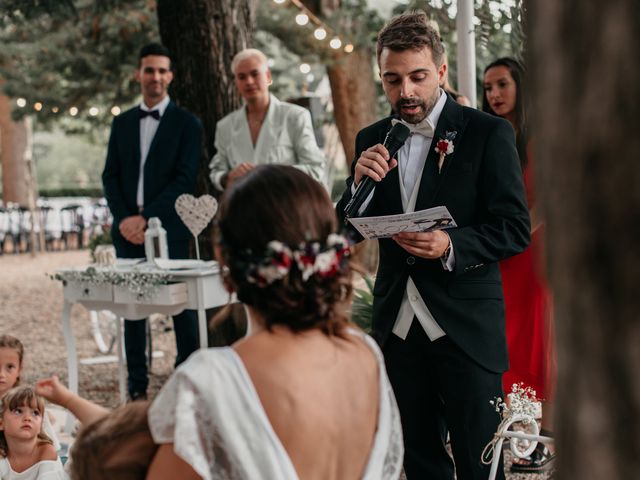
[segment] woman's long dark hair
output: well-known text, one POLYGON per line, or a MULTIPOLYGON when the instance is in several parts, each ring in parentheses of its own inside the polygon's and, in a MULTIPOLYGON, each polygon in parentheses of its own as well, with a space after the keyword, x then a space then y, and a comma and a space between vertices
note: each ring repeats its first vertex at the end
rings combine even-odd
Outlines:
POLYGON ((292 267, 290 272, 284 279, 265 286, 259 286, 248 279, 245 259, 246 252, 263 253, 270 241, 277 240, 292 248, 304 241, 324 242, 337 228, 337 221, 333 205, 324 187, 306 174, 291 166, 277 165, 260 165, 237 181, 226 191, 221 200, 217 221, 217 241, 224 265, 228 266, 229 272, 226 282, 237 294, 238 299, 261 313, 268 329, 283 324, 296 333, 317 327, 327 334, 341 336, 348 322, 342 308, 351 295, 351 271, 348 263, 338 270, 335 275, 325 278, 314 274, 305 281, 297 268, 292 267))
MULTIPOLYGON (((514 59, 509 57, 504 57, 496 60, 488 65, 483 72, 485 73, 492 68, 502 66, 508 69, 516 85, 515 121, 516 145, 523 171, 528 162, 527 150, 527 146, 529 135, 526 111, 526 96, 525 73, 524 69, 521 63, 514 59)), ((483 94, 482 111, 498 116, 490 106, 487 98, 486 91, 483 94)))

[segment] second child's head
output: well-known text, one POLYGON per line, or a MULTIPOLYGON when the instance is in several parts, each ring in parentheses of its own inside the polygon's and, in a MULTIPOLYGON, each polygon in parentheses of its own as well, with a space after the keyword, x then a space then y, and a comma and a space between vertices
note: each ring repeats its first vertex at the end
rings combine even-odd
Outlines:
POLYGON ((22 444, 31 442, 36 443, 52 443, 51 439, 43 432, 42 426, 45 409, 44 399, 36 394, 35 389, 26 385, 9 390, 0 400, 0 457, 8 456, 11 445, 18 442, 22 444))
POLYGON ((24 353, 24 348, 20 340, 10 335, 0 335, 0 398, 8 391, 20 383, 20 377, 24 353))

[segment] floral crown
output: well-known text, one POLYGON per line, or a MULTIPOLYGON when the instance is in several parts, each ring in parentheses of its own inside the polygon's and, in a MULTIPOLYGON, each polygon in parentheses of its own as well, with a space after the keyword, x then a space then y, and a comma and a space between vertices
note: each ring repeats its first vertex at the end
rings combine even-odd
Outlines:
POLYGON ((277 240, 269 241, 263 254, 257 254, 248 249, 244 251, 236 265, 240 270, 244 270, 247 281, 261 287, 265 287, 286 277, 294 264, 300 272, 304 283, 315 274, 322 278, 328 278, 334 276, 346 266, 346 260, 350 253, 348 240, 344 236, 336 234, 330 234, 324 244, 317 241, 301 243, 297 248, 292 248, 277 240))

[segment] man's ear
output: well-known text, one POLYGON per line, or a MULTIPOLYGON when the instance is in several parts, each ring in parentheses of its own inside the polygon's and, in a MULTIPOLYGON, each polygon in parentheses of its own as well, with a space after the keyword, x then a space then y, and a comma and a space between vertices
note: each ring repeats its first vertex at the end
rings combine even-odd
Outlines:
POLYGON ((137 68, 135 71, 135 78, 137 82, 140 82, 141 80, 141 72, 140 68, 137 68))
POLYGON ((169 85, 172 81, 174 77, 173 71, 172 70, 169 70, 168 74, 167 72, 167 85, 169 85))
POLYGON ((441 66, 440 66, 438 70, 439 84, 442 85, 444 81, 446 74, 447 69, 447 65, 444 61, 441 66))

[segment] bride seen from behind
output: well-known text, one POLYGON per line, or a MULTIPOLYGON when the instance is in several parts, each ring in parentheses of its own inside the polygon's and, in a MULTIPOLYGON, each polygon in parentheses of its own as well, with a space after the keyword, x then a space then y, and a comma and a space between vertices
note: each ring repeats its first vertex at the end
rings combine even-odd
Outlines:
POLYGON ((398 479, 403 456, 399 417, 381 355, 373 340, 350 324, 345 313, 351 299, 351 275, 347 240, 335 234, 338 225, 330 198, 318 182, 291 166, 260 166, 232 185, 222 198, 216 226, 216 257, 225 270, 224 283, 246 305, 249 315, 249 335, 232 346, 198 351, 180 366, 161 391, 149 411, 149 426, 155 442, 160 445, 148 471, 147 479, 277 478, 282 479, 398 479))

